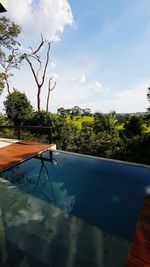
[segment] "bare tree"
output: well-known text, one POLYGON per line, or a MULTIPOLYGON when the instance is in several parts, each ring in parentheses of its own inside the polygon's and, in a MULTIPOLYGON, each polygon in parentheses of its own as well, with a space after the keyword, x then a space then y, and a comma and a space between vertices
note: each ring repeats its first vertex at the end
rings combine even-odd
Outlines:
MULTIPOLYGON (((41 94, 42 88, 45 82, 47 69, 49 61, 51 46, 51 42, 47 42, 48 41, 44 40, 42 34, 41 36, 41 42, 37 49, 30 48, 31 50, 31 52, 29 53, 25 53, 21 56, 21 60, 25 59, 28 63, 30 67, 32 73, 37 86, 37 106, 39 112, 41 108, 41 94), (46 58, 44 65, 45 66, 43 66, 39 53, 41 49, 46 43, 47 43, 47 47, 46 58), (36 66, 35 64, 34 62, 36 62, 36 66)), ((55 88, 56 84, 55 84, 54 88, 51 88, 51 82, 52 78, 49 79, 48 88, 48 98, 47 100, 49 104, 50 92, 55 88)))
POLYGON ((51 83, 53 78, 52 77, 49 79, 48 86, 48 92, 46 106, 46 110, 48 113, 49 109, 49 105, 50 95, 51 91, 53 91, 55 89, 56 85, 56 80, 53 85, 52 87, 51 83))

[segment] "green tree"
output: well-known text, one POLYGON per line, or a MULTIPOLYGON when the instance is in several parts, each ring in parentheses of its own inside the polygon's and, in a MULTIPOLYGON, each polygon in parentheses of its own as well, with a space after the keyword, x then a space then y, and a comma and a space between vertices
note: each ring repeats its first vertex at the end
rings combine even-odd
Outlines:
POLYGON ((109 115, 105 115, 101 113, 98 113, 98 112, 94 114, 94 131, 97 135, 100 132, 109 131, 110 129, 110 120, 109 115))
POLYGON ((34 112, 32 117, 29 121, 28 124, 29 124, 33 126, 46 126, 48 127, 52 125, 52 114, 49 112, 47 112, 43 110, 39 111, 34 112))
POLYGON ((142 122, 140 117, 136 116, 132 116, 125 122, 124 127, 124 134, 127 138, 131 138, 135 136, 140 135, 138 136, 142 135, 142 122))
POLYGON ((150 133, 147 134, 143 134, 142 136, 134 136, 131 138, 126 140, 120 151, 120 153, 119 158, 117 154, 117 158, 122 160, 141 163, 148 164, 150 164, 150 133))
POLYGON ((82 111, 80 107, 76 106, 74 106, 71 110, 71 115, 76 116, 80 116, 81 115, 81 111, 82 111))
POLYGON ((91 114, 91 110, 88 108, 84 108, 86 109, 82 109, 82 115, 85 116, 90 116, 91 114))
POLYGON ((29 100, 28 99, 25 93, 22 93, 14 89, 14 90, 11 94, 7 96, 6 101, 4 101, 4 103, 6 114, 9 120, 10 119, 14 124, 15 125, 21 125, 23 124, 25 120, 29 119, 32 115, 33 110, 29 100))
MULTIPOLYGON (((10 139, 11 134, 11 130, 7 129, 0 128, 0 137, 4 137, 2 138, 7 137, 9 137, 10 139)), ((0 114, 0 126, 5 126, 10 124, 9 120, 4 116, 0 114)))
MULTIPOLYGON (((148 89, 147 97, 149 104, 150 102, 150 86, 148 89)), ((150 113, 150 107, 149 105, 148 110, 150 113)))
MULTIPOLYGON (((11 50, 12 48, 18 44, 17 38, 20 33, 21 29, 18 25, 11 21, 10 20, 10 19, 5 17, 1 17, 0 20, 0 50, 3 46, 4 47, 11 50)), ((6 53, 1 51, 3 55, 6 53)))
POLYGON ((0 17, 0 63, 1 67, 0 72, 0 93, 3 91, 4 87, 5 83, 6 84, 8 92, 9 93, 10 93, 9 84, 9 77, 13 75, 12 74, 11 72, 13 68, 17 68, 19 63, 19 57, 18 48, 20 44, 17 40, 18 36, 21 32, 21 28, 16 24, 5 17, 0 17))
POLYGON ((62 116, 66 116, 67 115, 66 108, 65 110, 62 106, 61 108, 57 109, 57 113, 62 116))
POLYGON ((4 73, 0 73, 0 95, 4 89, 4 80, 5 76, 4 78, 4 73))

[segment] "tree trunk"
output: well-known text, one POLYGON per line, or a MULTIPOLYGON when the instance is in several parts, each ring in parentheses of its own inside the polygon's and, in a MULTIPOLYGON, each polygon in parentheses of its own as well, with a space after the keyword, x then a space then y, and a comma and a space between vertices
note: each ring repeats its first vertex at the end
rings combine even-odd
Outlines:
POLYGON ((46 108, 46 112, 50 111, 49 110, 49 106, 50 94, 51 90, 49 88, 48 92, 47 101, 46 108))
POLYGON ((37 106, 39 112, 41 110, 40 101, 40 89, 38 89, 37 100, 37 106))
POLYGON ((55 89, 56 85, 56 81, 54 82, 53 87, 51 87, 51 83, 53 78, 50 78, 48 85, 48 92, 47 99, 46 108, 46 112, 50 111, 49 110, 49 105, 50 95, 51 91, 53 91, 55 89))

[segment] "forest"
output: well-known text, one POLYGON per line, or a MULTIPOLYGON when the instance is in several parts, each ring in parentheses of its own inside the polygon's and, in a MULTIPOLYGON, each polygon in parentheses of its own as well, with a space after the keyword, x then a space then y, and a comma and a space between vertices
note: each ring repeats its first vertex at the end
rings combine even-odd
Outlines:
MULTIPOLYGON (((17 128, 19 126, 46 126, 51 127, 52 135, 52 142, 57 145, 57 149, 95 156, 148 164, 150 164, 150 113, 148 112, 140 115, 132 114, 116 114, 114 111, 108 114, 99 113, 91 114, 89 109, 82 110, 77 106, 71 109, 60 108, 56 114, 44 111, 45 110, 38 111, 34 111, 29 101, 26 96, 18 91, 15 91, 8 96, 4 104, 5 104, 6 116, 0 116, 0 125, 13 125, 17 128)), ((47 135, 45 135, 41 128, 38 133, 33 130, 22 130, 22 138, 28 140, 33 140, 41 142, 48 142, 47 135)), ((1 129, 0 134, 1 137, 13 138, 17 138, 17 134, 15 130, 5 129, 1 129)))

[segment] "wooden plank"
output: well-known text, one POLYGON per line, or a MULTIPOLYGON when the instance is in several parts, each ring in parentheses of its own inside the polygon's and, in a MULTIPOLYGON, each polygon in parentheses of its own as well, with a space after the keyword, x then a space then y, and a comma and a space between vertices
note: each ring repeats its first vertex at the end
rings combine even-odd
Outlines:
POLYGON ((127 264, 126 267, 150 267, 150 196, 146 196, 144 202, 143 208, 139 217, 139 219, 136 228, 135 236, 131 245, 131 246, 127 260, 127 264))
POLYGON ((4 147, 0 149, 0 169, 3 169, 15 164, 30 157, 35 154, 45 150, 53 146, 53 144, 42 144, 34 142, 28 141, 21 141, 14 144, 4 147))

